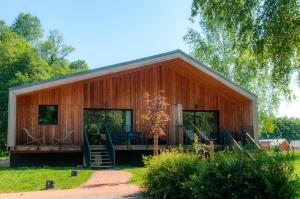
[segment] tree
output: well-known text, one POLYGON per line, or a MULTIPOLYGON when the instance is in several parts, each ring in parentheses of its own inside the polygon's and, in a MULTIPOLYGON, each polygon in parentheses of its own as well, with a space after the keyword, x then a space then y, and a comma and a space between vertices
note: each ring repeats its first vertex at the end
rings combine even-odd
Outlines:
POLYGON ((18 17, 16 18, 11 27, 11 30, 16 33, 20 36, 27 41, 32 43, 35 42, 43 36, 43 32, 39 18, 28 13, 22 13, 24 12, 20 13, 18 17))
MULTIPOLYGON (((273 134, 271 136, 275 138, 284 138, 288 140, 296 140, 300 139, 300 119, 298 118, 294 118, 282 117, 280 118, 275 118, 273 122, 275 127, 274 130, 273 134)), ((267 132, 265 131, 263 131, 261 136, 262 138, 266 138, 267 136, 267 132)))
POLYGON ((41 43, 39 47, 39 52, 41 57, 46 60, 51 65, 56 64, 60 65, 64 65, 63 63, 66 56, 68 55, 75 50, 75 48, 71 46, 65 44, 64 41, 63 36, 56 30, 51 30, 48 35, 47 40, 41 43))
MULTIPOLYGON (((47 62, 39 58, 38 54, 34 48, 27 42, 14 32, 9 31, 9 29, 3 29, 0 33, 0 105, 1 103, 0 112, 0 132, 6 135, 7 129, 8 91, 9 87, 15 86, 34 81, 45 79, 52 77, 49 73, 50 69, 47 62)), ((0 148, 3 148, 4 143, 6 143, 6 140, 0 140, 0 148)), ((0 136, 4 138, 7 136, 0 136)))
POLYGON ((158 140, 160 136, 166 135, 164 128, 169 120, 169 116, 166 112, 169 105, 167 101, 166 97, 163 96, 164 92, 163 91, 159 91, 159 93, 155 95, 154 96, 152 100, 150 94, 146 92, 144 95, 144 99, 146 112, 142 117, 147 123, 149 130, 150 135, 152 135, 154 139, 154 155, 158 155, 158 140))
POLYGON ((21 13, 10 28, 4 21, 0 20, 0 105, 1 103, 0 112, 0 138, 0 150, 5 149, 7 130, 8 92, 9 88, 27 83, 52 78, 70 73, 87 69, 86 63, 82 60, 72 63, 67 59, 65 57, 75 49, 64 44, 62 35, 55 31, 51 31, 47 41, 42 43, 43 57, 40 53, 40 45, 35 45, 37 41, 42 35, 41 26, 38 18, 27 14, 21 13))
POLYGON ((193 0, 191 12, 191 22, 199 21, 200 30, 189 30, 184 39, 192 50, 192 54, 197 58, 208 64, 214 69, 220 72, 232 80, 254 92, 259 96, 259 103, 260 123, 263 124, 263 120, 268 117, 273 115, 278 109, 279 104, 281 99, 290 100, 294 98, 289 86, 291 81, 292 74, 299 74, 300 48, 300 30, 299 26, 300 20, 300 3, 296 0, 265 0, 267 1, 249 0, 244 1, 234 0, 230 1, 216 0, 209 1, 201 0, 193 0))
POLYGON ((88 66, 86 62, 83 60, 76 60, 78 61, 74 61, 69 64, 69 69, 72 71, 84 71, 88 70, 88 66))

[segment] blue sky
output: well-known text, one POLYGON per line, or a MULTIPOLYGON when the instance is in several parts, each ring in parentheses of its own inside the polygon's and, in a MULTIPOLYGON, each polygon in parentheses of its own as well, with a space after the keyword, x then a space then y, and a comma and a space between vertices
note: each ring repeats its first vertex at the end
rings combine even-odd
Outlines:
MULTIPOLYGON (((105 0, 44 0, 40 1, 36 0, 0 0, 0 18, 10 25, 20 12, 28 12, 39 17, 42 23, 45 35, 52 29, 57 29, 64 35, 65 43, 73 46, 77 49, 69 57, 70 60, 82 59, 86 60, 90 68, 95 68, 156 54, 176 49, 181 49, 186 52, 190 51, 183 41, 183 37, 189 28, 196 27, 188 20, 190 13, 190 8, 192 0, 154 0, 150 1, 132 0, 120 1, 112 0, 111 1, 105 0)), ((280 116, 284 115, 300 117, 300 95, 299 88, 292 86, 299 99, 292 103, 282 103, 280 110, 280 116)))

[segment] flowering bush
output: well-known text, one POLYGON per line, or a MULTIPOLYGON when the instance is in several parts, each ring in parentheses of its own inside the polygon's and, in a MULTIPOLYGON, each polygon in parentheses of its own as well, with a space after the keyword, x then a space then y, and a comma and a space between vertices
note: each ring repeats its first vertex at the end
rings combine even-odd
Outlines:
POLYGON ((180 153, 172 152, 164 153, 147 161, 146 165, 148 169, 145 182, 145 187, 149 196, 155 198, 279 198, 283 199, 288 198, 296 198, 299 190, 299 180, 293 173, 293 155, 289 153, 288 154, 276 153, 254 152, 249 155, 249 152, 226 151, 217 153, 214 159, 210 159, 200 158, 196 155, 188 153, 180 153))

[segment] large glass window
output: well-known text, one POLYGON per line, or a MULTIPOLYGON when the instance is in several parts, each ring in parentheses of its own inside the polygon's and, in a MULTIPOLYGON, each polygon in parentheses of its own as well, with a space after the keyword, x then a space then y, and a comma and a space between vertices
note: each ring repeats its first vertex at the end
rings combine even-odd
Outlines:
POLYGON ((56 125, 58 122, 58 106, 56 105, 39 105, 39 118, 38 123, 41 125, 56 125))
POLYGON ((84 111, 84 128, 85 130, 88 134, 90 138, 90 142, 94 143, 92 144, 97 144, 101 143, 101 139, 103 139, 100 134, 105 134, 105 127, 106 125, 111 133, 116 133, 131 132, 132 130, 132 110, 126 110, 104 109, 87 109, 85 110, 84 111))
POLYGON ((185 130, 189 131, 190 132, 195 132, 193 125, 195 126, 202 131, 208 136, 212 138, 212 136, 213 138, 215 133, 219 131, 219 113, 216 111, 206 111, 195 110, 191 111, 184 111, 183 114, 183 122, 185 130))

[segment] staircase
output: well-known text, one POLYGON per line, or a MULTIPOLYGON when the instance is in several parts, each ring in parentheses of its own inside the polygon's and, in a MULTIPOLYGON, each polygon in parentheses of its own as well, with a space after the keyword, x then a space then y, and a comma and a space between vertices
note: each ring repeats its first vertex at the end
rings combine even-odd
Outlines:
POLYGON ((107 150, 107 149, 106 145, 90 145, 90 166, 91 168, 100 169, 111 168, 112 166, 112 165, 109 154, 107 150))

